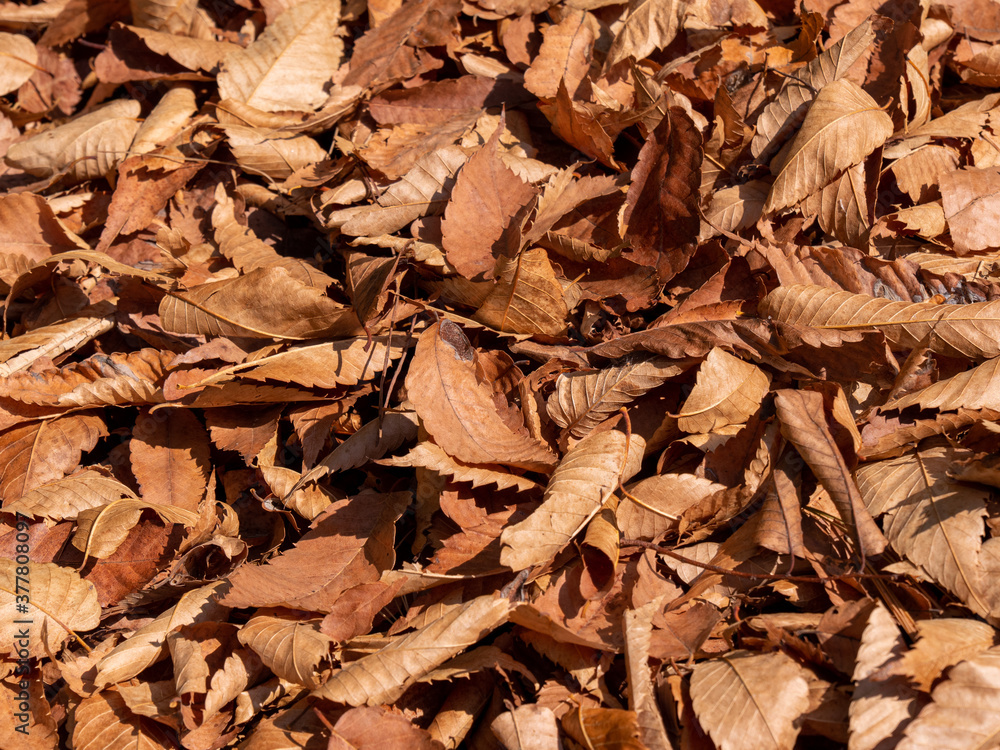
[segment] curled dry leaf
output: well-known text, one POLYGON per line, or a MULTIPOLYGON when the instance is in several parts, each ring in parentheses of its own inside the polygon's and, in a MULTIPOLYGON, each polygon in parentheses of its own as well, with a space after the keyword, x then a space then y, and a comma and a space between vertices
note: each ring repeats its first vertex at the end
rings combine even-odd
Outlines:
POLYGON ((38 53, 33 43, 27 36, 2 32, 0 36, 0 49, 4 49, 2 64, 0 64, 0 95, 4 95, 16 90, 34 75, 38 59, 38 53))
POLYGON ((630 439, 619 431, 607 431, 587 436, 567 452, 550 479, 541 504, 527 519, 504 530, 502 537, 501 563, 517 571, 548 562, 594 517, 618 487, 619 480, 625 481, 637 471, 642 458, 643 440, 634 434, 630 439))
POLYGON ((742 424, 757 411, 763 398, 769 390, 770 376, 752 363, 747 363, 717 347, 710 352, 699 370, 696 383, 677 417, 679 429, 691 433, 709 433, 731 425, 742 424))
POLYGON ((238 632, 239 641, 259 655, 266 666, 282 679, 313 689, 318 687, 318 668, 329 656, 332 639, 320 632, 318 620, 291 620, 268 616, 259 615, 250 619, 238 632))
POLYGON ((935 681, 946 671, 957 663, 976 656, 991 648, 997 642, 997 631, 985 623, 975 620, 956 618, 931 619, 916 622, 918 641, 890 666, 890 672, 909 678, 921 691, 929 693, 935 681))
POLYGON ((335 702, 353 706, 372 705, 392 702, 402 695, 408 687, 454 656, 458 654, 507 621, 511 604, 504 598, 485 595, 470 600, 420 629, 401 637, 375 652, 350 663, 336 673, 312 695, 335 702))
POLYGON ((701 663, 695 667, 691 680, 691 698, 694 711, 699 723, 721 750, 791 750, 799 733, 798 719, 809 708, 808 685, 803 668, 783 653, 755 654, 737 650, 723 658, 701 663))
POLYGON ((421 420, 437 444, 450 455, 463 462, 508 465, 543 471, 555 464, 555 458, 547 449, 524 433, 513 432, 502 419, 493 402, 492 390, 487 384, 478 382, 474 366, 475 353, 461 329, 448 319, 431 326, 421 334, 406 380, 408 393, 421 420))
POLYGON ((556 750, 560 747, 558 722, 555 714, 551 708, 534 704, 525 704, 501 714, 493 720, 490 729, 506 750, 556 750))
POLYGON ((1000 358, 994 358, 972 368, 896 399, 886 405, 885 409, 904 409, 918 404, 922 409, 937 409, 947 411, 956 411, 960 409, 1000 409, 1000 378, 997 373, 1000 366, 1000 358))
POLYGON ((77 750, 127 750, 131 749, 152 750, 168 750, 173 744, 168 730, 156 722, 133 713, 128 707, 124 698, 116 691, 108 690, 84 699, 76 709, 71 746, 77 750))
POLYGON ((133 491, 117 480, 101 471, 88 469, 58 480, 44 484, 25 494, 18 499, 4 506, 4 511, 53 520, 72 519, 85 510, 102 507, 123 498, 135 498, 133 491))
POLYGON ((503 332, 557 336, 566 332, 568 311, 563 290, 545 251, 539 247, 518 253, 513 259, 501 255, 496 266, 496 284, 483 301, 475 316, 475 320, 503 332))
POLYGON ((781 322, 827 329, 849 330, 868 327, 882 332, 893 347, 906 350, 922 345, 935 352, 948 356, 984 359, 1000 355, 1000 302, 985 302, 961 305, 941 305, 930 302, 912 302, 895 301, 810 285, 795 285, 774 290, 760 303, 760 314, 781 322))
POLYGON ((468 482, 474 487, 494 485, 500 490, 516 488, 520 491, 532 490, 539 487, 538 483, 529 478, 505 471, 498 467, 465 464, 453 458, 433 442, 425 441, 415 446, 405 455, 378 461, 381 465, 403 467, 422 467, 451 478, 455 482, 468 482))
POLYGON ((182 524, 188 527, 195 527, 199 518, 197 513, 175 506, 150 503, 134 498, 124 498, 98 508, 90 508, 80 512, 77 516, 77 528, 71 541, 73 545, 84 553, 84 560, 93 557, 100 559, 108 557, 116 551, 139 520, 144 510, 152 510, 166 523, 182 524))

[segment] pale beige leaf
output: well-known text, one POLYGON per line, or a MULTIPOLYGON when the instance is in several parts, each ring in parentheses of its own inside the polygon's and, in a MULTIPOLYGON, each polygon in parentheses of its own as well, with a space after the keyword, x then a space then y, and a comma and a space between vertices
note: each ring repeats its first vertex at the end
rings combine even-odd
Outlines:
POLYGON ((136 498, 135 494, 128 487, 102 471, 91 468, 43 485, 32 490, 13 502, 4 506, 4 511, 53 520, 74 519, 82 511, 103 506, 123 498, 136 498))
POLYGON ((800 130, 789 145, 786 158, 772 167, 779 172, 764 207, 765 214, 794 205, 826 185, 846 169, 860 162, 886 141, 893 131, 892 120, 865 91, 846 79, 839 79, 822 88, 809 110, 800 130))
MULTIPOLYGON (((198 109, 193 87, 179 85, 166 91, 142 124, 136 134, 130 152, 137 155, 146 154, 171 142, 189 122, 198 109)), ((170 170, 176 169, 184 163, 177 156, 148 156, 144 162, 146 166, 170 170)))
MULTIPOLYGON (((208 73, 214 72, 228 56, 238 51, 244 51, 237 45, 229 42, 170 33, 153 29, 128 26, 129 30, 143 41, 150 50, 157 54, 167 56, 190 70, 198 70, 208 73)), ((219 81, 221 87, 222 81, 221 75, 219 81)))
POLYGON ((895 301, 810 285, 794 285, 775 289, 760 303, 759 314, 779 322, 838 330, 852 330, 870 328, 881 331, 894 348, 908 350, 925 344, 933 351, 950 357, 984 359, 1000 355, 1000 301, 955 305, 940 305, 928 302, 895 301))
POLYGON ((345 234, 353 236, 391 234, 421 217, 443 211, 458 171, 467 160, 466 152, 454 144, 422 156, 406 174, 382 193, 373 205, 353 207, 335 211, 327 217, 327 225, 332 228, 338 228, 345 234))
POLYGON ((216 603, 216 593, 227 585, 224 581, 219 581, 182 594, 175 605, 167 609, 152 621, 130 634, 127 638, 99 661, 94 681, 99 687, 128 680, 167 656, 166 635, 185 625, 203 621, 220 621, 225 619, 228 608, 216 603))
POLYGON ((72 735, 72 750, 170 750, 174 746, 168 733, 158 729, 156 724, 132 713, 119 693, 112 691, 106 691, 83 699, 75 708, 72 735))
POLYGON ((989 489, 955 482, 949 476, 951 462, 956 458, 946 446, 934 446, 891 459, 863 465, 856 472, 858 485, 865 503, 873 516, 885 515, 883 527, 893 549, 917 566, 939 585, 953 593, 978 615, 995 618, 1000 614, 1000 593, 997 582, 1000 571, 1000 540, 993 538, 983 542, 986 502, 990 496, 989 489))
POLYGON ((64 353, 75 351, 90 341, 105 333, 113 327, 112 317, 115 310, 115 305, 106 300, 86 308, 61 322, 38 328, 0 343, 0 378, 7 378, 13 373, 23 370, 42 357, 53 359, 64 353))
POLYGON ((221 253, 232 261, 235 267, 244 273, 259 268, 278 266, 285 268, 293 279, 309 286, 324 290, 333 282, 332 278, 313 266, 300 259, 281 256, 272 248, 258 238, 252 230, 239 224, 236 219, 234 203, 220 183, 215 192, 216 204, 212 214, 215 240, 221 253))
MULTIPOLYGON (((761 216, 770 186, 765 181, 753 180, 746 183, 717 190, 712 193, 710 203, 704 210, 704 216, 711 229, 734 232, 754 226, 761 216)), ((710 233, 702 230, 702 237, 710 233)))
POLYGON ((614 40, 605 60, 606 70, 630 55, 638 62, 647 57, 656 49, 663 49, 671 43, 679 30, 681 17, 685 10, 685 4, 674 0, 629 0, 627 18, 614 40))
POLYGON ((718 493, 726 491, 727 487, 710 479, 692 474, 664 474, 650 477, 626 488, 632 497, 624 497, 619 504, 616 512, 618 525, 625 538, 652 540, 669 531, 677 529, 682 514, 718 493))
POLYGON ((628 684, 629 707, 636 713, 640 730, 640 737, 648 750, 672 750, 672 745, 666 731, 654 691, 653 680, 649 664, 653 616, 663 604, 661 600, 654 600, 636 609, 627 609, 623 616, 623 626, 628 684))
POLYGON ((421 334, 406 379, 407 391, 421 420, 436 443, 450 455, 464 463, 512 465, 532 470, 544 470, 555 464, 555 457, 541 444, 524 433, 513 431, 500 416, 493 401, 493 389, 487 384, 478 381, 474 362, 475 352, 459 326, 446 319, 433 325, 421 334))
POLYGON ((1000 737, 1000 648, 993 648, 957 665, 948 672, 947 679, 936 687, 931 696, 932 700, 906 728, 904 739, 896 746, 901 750, 958 750, 995 747, 1000 737))
POLYGON ((172 505, 164 505, 146 502, 133 498, 123 498, 101 507, 88 509, 80 512, 77 517, 77 528, 71 540, 73 545, 84 553, 85 560, 90 557, 105 558, 115 552, 138 522, 144 510, 152 510, 166 523, 175 523, 193 527, 198 523, 199 517, 197 513, 172 505))
POLYGON ((0 32, 0 96, 15 91, 35 74, 38 56, 35 46, 29 38, 23 35, 0 32))
POLYGON ((291 620, 268 616, 259 615, 252 618, 239 630, 238 637, 241 642, 260 656, 265 665, 280 678, 314 689, 319 687, 318 671, 322 662, 329 658, 332 639, 320 632, 319 627, 320 620, 291 620))
POLYGON ((550 707, 533 704, 524 704, 499 715, 490 725, 490 729, 506 750, 558 750, 561 746, 559 738, 559 726, 556 716, 550 707))
POLYGON ((872 611, 862 634, 853 676, 856 685, 849 709, 849 750, 874 750, 895 736, 915 712, 916 691, 903 680, 897 677, 886 679, 879 671, 906 648, 901 631, 885 607, 880 602, 872 611))
POLYGON ((314 287, 304 285, 292 278, 284 268, 274 266, 254 270, 235 278, 204 284, 185 291, 168 293, 160 303, 159 314, 165 329, 177 333, 258 338, 302 339, 361 332, 356 316, 314 287))
MULTIPOLYGON (((43 261, 60 252, 76 250, 83 241, 71 234, 58 219, 51 205, 41 196, 28 193, 14 193, 0 196, 0 250, 5 257, 21 256, 25 262, 32 264, 43 261)), ((13 284, 18 274, 10 275, 5 269, 4 282, 13 284)))
POLYGON ((76 181, 100 178, 112 171, 128 154, 129 148, 140 125, 137 119, 142 111, 139 101, 119 99, 86 114, 81 115, 62 125, 11 145, 5 157, 8 164, 40 177, 47 177, 65 171, 76 181))
POLYGON ((303 134, 232 124, 222 126, 227 142, 236 160, 243 169, 253 174, 263 175, 274 180, 284 180, 299 170, 305 169, 326 158, 327 154, 315 139, 303 134))
POLYGON ((129 5, 135 22, 139 27, 178 33, 188 33, 193 31, 192 26, 195 21, 197 4, 196 0, 130 0, 129 5))
POLYGON ((393 641, 383 648, 348 664, 329 679, 314 695, 334 702, 355 706, 391 703, 404 693, 408 687, 506 622, 511 606, 508 600, 488 594, 473 599, 423 627, 393 641))
POLYGON ((974 367, 890 402, 885 408, 890 409, 904 409, 918 404, 922 409, 937 409, 945 411, 955 411, 959 409, 1000 409, 1000 358, 994 358, 974 367))
POLYGON ((463 463, 453 458, 437 445, 428 440, 418 443, 405 455, 376 461, 381 465, 401 467, 420 467, 432 470, 446 476, 450 477, 451 481, 471 483, 473 487, 494 485, 500 490, 516 488, 520 491, 532 490, 539 486, 536 482, 528 478, 504 470, 500 467, 493 467, 486 465, 472 465, 463 463))
POLYGON ((641 462, 643 440, 634 434, 629 442, 625 434, 617 431, 609 431, 589 435, 568 451, 553 473, 545 492, 542 503, 527 519, 504 530, 502 534, 501 563, 517 571, 548 562, 593 518, 617 488, 620 480, 625 481, 637 471, 641 462))
POLYGON ((553 24, 544 30, 541 48, 524 75, 525 88, 539 98, 555 98, 561 80, 571 95, 575 93, 590 69, 597 23, 591 14, 583 11, 569 9, 557 24, 553 24))
POLYGON ((671 378, 681 374, 685 368, 684 363, 674 363, 671 359, 661 357, 646 359, 635 357, 621 365, 607 368, 594 372, 579 372, 560 375, 556 382, 556 387, 546 403, 547 414, 556 424, 566 429, 575 437, 582 437, 622 407, 671 378))
POLYGON ((921 691, 930 692, 933 684, 945 671, 959 662, 974 657, 992 647, 997 642, 997 630, 978 620, 955 618, 938 618, 916 622, 918 636, 916 643, 890 666, 892 673, 908 677, 921 691))
POLYGON ((721 750, 791 750, 799 731, 798 719, 809 708, 808 684, 804 675, 805 670, 784 653, 754 654, 744 651, 735 651, 725 657, 702 662, 695 666, 691 679, 691 700, 699 723, 721 750))
POLYGON ((568 311, 562 288, 545 251, 539 247, 520 252, 514 260, 503 256, 498 259, 496 271, 497 281, 473 319, 499 331, 557 336, 566 331, 568 311))
POLYGON ((728 426, 743 423, 757 411, 770 386, 770 375, 751 363, 746 362, 716 347, 711 350, 699 370, 696 383, 677 417, 679 429, 691 433, 709 433, 728 426))
POLYGON ((253 43, 228 55, 218 76, 219 93, 222 99, 233 99, 268 112, 287 110, 315 110, 328 98, 327 88, 341 62, 343 43, 336 34, 340 13, 340 1, 310 0, 293 6, 279 15, 253 43))
POLYGON ((51 563, 33 563, 29 561, 26 566, 7 558, 0 558, 0 650, 5 655, 20 654, 20 649, 26 649, 31 658, 44 657, 47 653, 57 654, 70 631, 81 632, 93 629, 99 625, 101 610, 94 584, 81 578, 77 571, 51 563), (26 613, 17 608, 19 597, 27 596, 30 603, 26 613))
POLYGON ((779 93, 764 109, 756 123, 756 134, 751 144, 751 152, 755 158, 780 145, 792 130, 799 125, 819 90, 828 84, 843 77, 851 67, 870 47, 875 38, 872 19, 869 18, 820 55, 785 80, 779 93))

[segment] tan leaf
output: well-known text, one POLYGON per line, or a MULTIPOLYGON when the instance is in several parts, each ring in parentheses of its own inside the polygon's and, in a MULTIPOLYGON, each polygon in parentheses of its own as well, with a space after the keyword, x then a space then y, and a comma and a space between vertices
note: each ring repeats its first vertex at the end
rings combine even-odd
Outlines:
POLYGON ((501 714, 493 720, 490 729, 506 750, 558 750, 560 746, 558 721, 551 708, 534 704, 525 704, 501 714))
POLYGON ((344 44, 336 34, 340 13, 340 1, 311 0, 293 6, 281 13, 252 44, 228 54, 218 77, 220 98, 236 100, 268 112, 287 110, 314 110, 327 99, 327 87, 340 64, 344 44))
POLYGON ((663 49, 671 43, 679 30, 681 17, 685 10, 685 4, 669 0, 630 0, 626 20, 607 53, 604 69, 608 69, 631 55, 636 61, 641 61, 656 49, 663 49))
POLYGON ((67 407, 84 407, 159 403, 163 401, 162 384, 166 377, 166 368, 174 357, 173 353, 150 349, 142 349, 134 352, 114 352, 110 356, 102 354, 55 369, 13 373, 0 383, 0 396, 31 404, 67 407))
POLYGON ((886 405, 886 409, 904 409, 910 406, 917 405, 924 409, 935 409, 954 411, 961 409, 1000 409, 1000 358, 994 358, 972 368, 940 381, 895 400, 886 405))
POLYGON ((206 492, 212 470, 209 449, 209 442, 205 429, 191 411, 180 409, 163 410, 138 414, 132 439, 129 446, 132 471, 141 489, 145 502, 196 512, 206 492))
POLYGON ((234 203, 220 183, 215 192, 216 204, 212 214, 215 240, 221 253, 232 261, 237 269, 245 273, 258 268, 266 268, 272 266, 280 266, 286 269, 291 277, 302 284, 324 290, 332 283, 332 278, 301 259, 283 257, 258 238, 250 228, 240 225, 236 220, 234 203))
POLYGON ((137 119, 142 108, 138 101, 119 99, 64 124, 10 146, 5 157, 8 164, 40 177, 48 177, 64 171, 75 181, 100 178, 112 171, 127 154, 139 126, 137 119))
POLYGON ((38 328, 0 343, 0 378, 8 378, 11 374, 27 368, 34 362, 43 357, 54 359, 64 353, 74 351, 111 329, 113 325, 111 318, 115 309, 113 304, 106 300, 85 308, 62 322, 38 328))
POLYGON ((447 260, 464 276, 470 279, 482 276, 492 277, 495 263, 494 246, 502 253, 507 249, 502 238, 519 212, 528 205, 537 193, 535 188, 520 178, 502 162, 498 153, 499 138, 504 128, 503 118, 487 143, 467 161, 459 173, 446 208, 441 226, 443 247, 447 255, 447 260))
POLYGON ((382 193, 373 205, 347 208, 334 212, 327 217, 327 226, 340 229, 344 234, 353 236, 391 234, 422 216, 438 213, 444 209, 456 175, 467 159, 466 153, 458 146, 450 145, 439 149, 420 158, 406 174, 382 193))
POLYGON ((622 433, 615 430, 588 435, 568 451, 553 473, 545 492, 542 503, 527 519, 504 530, 502 539, 501 563, 517 571, 548 562, 592 519, 618 487, 619 480, 625 481, 637 471, 641 462, 643 440, 634 434, 630 440, 622 433))
POLYGON ((504 256, 498 258, 496 270, 497 282, 485 299, 473 319, 499 331, 557 336, 566 331, 568 310, 561 285, 545 251, 539 247, 520 252, 513 260, 504 256))
POLYGON ((94 682, 99 687, 129 680, 151 665, 167 656, 166 636, 184 625, 201 621, 224 620, 229 609, 217 603, 216 595, 224 586, 225 582, 216 582, 182 594, 176 603, 150 622, 132 633, 126 639, 100 660, 94 682))
POLYGON ((904 738, 897 746, 901 750, 921 750, 925 748, 941 748, 945 742, 952 747, 970 748, 995 746, 995 738, 1000 731, 1000 649, 993 648, 959 664, 949 671, 947 679, 936 687, 931 696, 932 702, 921 710, 917 717, 907 726, 904 738))
POLYGON ((42 657, 49 653, 57 654, 70 631, 83 632, 95 628, 99 623, 101 610, 94 584, 82 579, 76 571, 50 563, 27 563, 26 567, 12 559, 0 557, 0 613, 3 617, 0 633, 0 652, 6 655, 17 655, 25 648, 32 659, 42 657), (24 601, 23 596, 29 596, 28 613, 23 613, 15 603, 24 601))
POLYGON ((981 169, 969 168, 954 170, 941 175, 939 181, 945 217, 957 251, 961 254, 998 247, 1000 241, 995 226, 996 215, 1000 207, 1000 168, 994 167, 981 169))
POLYGON ((35 74, 38 56, 35 46, 27 36, 2 32, 0 36, 0 47, 3 51, 0 55, 0 96, 15 91, 35 74))
POLYGON ((318 687, 318 670, 322 662, 329 658, 331 639, 319 631, 319 620, 290 620, 277 617, 258 615, 250 619, 240 630, 238 635, 240 642, 258 654, 269 669, 283 679, 314 689, 318 687))
MULTIPOLYGON (((177 33, 170 33, 151 27, 126 26, 125 28, 137 37, 154 53, 167 56, 178 63, 193 71, 199 70, 208 73, 213 73, 228 56, 240 50, 239 46, 227 41, 218 41, 214 39, 197 38, 177 33)), ((222 86, 222 78, 220 74, 219 82, 222 86)))
POLYGON ((324 685, 312 694, 318 697, 351 706, 374 705, 394 702, 411 685, 449 659, 457 655, 507 621, 510 609, 510 601, 488 594, 473 599, 419 629, 397 639, 375 652, 350 663, 330 677, 324 685))
POLYGON ((182 292, 169 292, 160 303, 159 312, 165 329, 178 333, 259 338, 299 339, 360 333, 360 327, 355 316, 314 287, 307 286, 293 279, 283 267, 259 268, 232 279, 207 283, 182 292))
POLYGON ((728 426, 745 423, 749 417, 757 411, 770 386, 770 376, 758 367, 742 360, 716 347, 708 355, 699 370, 696 383, 677 417, 680 430, 692 433, 709 433, 728 426))
POLYGON ((253 174, 263 175, 274 180, 283 180, 300 170, 305 169, 326 158, 327 154, 316 140, 306 135, 289 132, 276 131, 270 128, 254 127, 226 123, 222 128, 233 155, 243 169, 253 174))
POLYGON ((873 18, 869 18, 820 55, 785 80, 779 93, 764 109, 756 123, 756 134, 751 144, 751 151, 755 158, 780 145, 792 130, 799 125, 817 94, 825 85, 843 77, 856 61, 869 50, 876 37, 873 18))
POLYGON ((848 746, 850 750, 873 750, 884 747, 883 742, 890 742, 910 719, 915 711, 916 691, 899 677, 885 678, 879 671, 904 650, 905 644, 899 628, 885 607, 880 604, 872 610, 862 635, 853 677, 856 686, 849 709, 849 728, 850 734, 848 746))
POLYGON ((599 707, 589 708, 579 704, 564 715, 561 722, 563 728, 571 738, 582 746, 588 743, 600 747, 614 747, 623 750, 645 750, 645 746, 640 738, 640 730, 636 714, 631 711, 599 707))
POLYGON ((49 482, 61 478, 75 469, 83 453, 92 449, 99 438, 107 434, 104 422, 100 417, 89 413, 80 413, 50 420, 19 425, 0 434, 0 498, 5 503, 21 497, 29 491, 49 482))
POLYGON ((875 523, 849 471, 844 458, 826 422, 823 396, 817 392, 783 389, 776 392, 775 402, 783 436, 793 444, 829 495, 845 524, 851 529, 858 547, 857 552, 863 556, 882 553, 887 541, 875 523))
POLYGON ((271 380, 302 385, 311 388, 334 388, 339 385, 354 385, 373 378, 402 356, 405 336, 398 334, 390 340, 387 336, 374 337, 369 341, 363 338, 294 347, 279 353, 225 368, 190 386, 195 387, 222 382, 237 377, 260 381, 271 380))
POLYGON ((15 193, 0 196, 0 248, 4 255, 20 255, 32 262, 40 261, 60 252, 78 250, 78 246, 43 197, 27 193, 15 193))
POLYGON ((575 95, 581 83, 588 74, 591 62, 597 24, 593 16, 585 11, 570 9, 558 23, 547 27, 544 32, 542 44, 539 52, 524 75, 525 87, 539 98, 555 98, 561 80, 571 95, 575 95))
POLYGON ((84 561, 93 556, 99 559, 108 557, 115 552, 138 522, 144 510, 152 510, 166 523, 182 524, 193 528, 197 523, 199 518, 198 513, 172 505, 162 505, 133 498, 124 498, 98 508, 90 508, 80 512, 77 517, 77 529, 71 540, 73 545, 84 553, 84 561))
POLYGON ((797 720, 808 709, 808 686, 803 669, 784 653, 754 654, 744 651, 735 651, 723 658, 703 662, 695 666, 691 679, 691 699, 698 721, 721 750, 741 750, 790 749, 794 744, 799 731, 797 720))
POLYGON ((494 485, 500 490, 516 488, 520 491, 532 490, 539 486, 535 481, 504 470, 500 467, 465 464, 451 457, 433 442, 425 440, 417 444, 405 455, 377 461, 381 465, 401 467, 423 467, 449 477, 453 482, 469 482, 474 487, 494 485))
POLYGON ((391 568, 394 561, 394 524, 410 502, 410 494, 402 492, 383 494, 367 492, 333 504, 316 519, 294 547, 274 557, 265 564, 242 567, 230 576, 230 588, 221 600, 228 607, 281 606, 308 611, 329 612, 342 592, 356 585, 377 581, 382 571, 391 568))
POLYGON ((414 750, 438 750, 442 747, 441 743, 434 741, 429 731, 419 728, 405 716, 385 706, 362 706, 350 709, 340 716, 332 730, 330 746, 337 749, 378 750, 382 748, 410 748, 414 750))
POLYGON ((691 474, 665 474, 649 477, 627 488, 631 497, 624 497, 617 508, 617 523, 625 538, 651 540, 669 531, 677 529, 682 515, 728 489, 725 485, 691 474))
POLYGON ((794 205, 832 181, 839 173, 860 162, 886 141, 893 131, 892 119, 879 108, 874 99, 855 84, 846 79, 839 79, 823 87, 810 107, 800 130, 789 145, 786 158, 772 167, 778 174, 764 208, 766 214, 794 205))
POLYGON ((103 506, 123 498, 135 498, 134 492, 122 483, 101 471, 92 468, 81 471, 67 477, 44 484, 25 494, 18 499, 4 506, 4 511, 53 520, 74 519, 82 511, 103 506))
POLYGON ((566 429, 575 437, 582 437, 622 407, 671 378, 681 374, 685 368, 684 364, 674 363, 666 358, 645 359, 633 357, 621 365, 607 368, 594 372, 579 372, 560 375, 556 382, 556 387, 546 404, 547 415, 557 424, 566 429))
POLYGON ((544 447, 526 434, 515 432, 502 420, 493 401, 493 392, 489 385, 476 380, 475 353, 461 329, 448 319, 433 325, 421 334, 406 379, 407 391, 421 420, 437 444, 450 455, 465 463, 511 465, 531 470, 545 470, 555 464, 555 457, 544 447))
POLYGON ((956 483, 948 476, 953 455, 947 447, 935 446, 896 458, 863 465, 856 471, 858 485, 865 503, 872 516, 886 515, 883 525, 890 543, 897 552, 916 565, 938 584, 958 596, 968 607, 981 616, 995 618, 1000 614, 1000 593, 997 589, 997 576, 1000 569, 1000 542, 993 538, 983 541, 984 519, 989 491, 983 488, 956 483))
POLYGON ((851 247, 863 248, 870 230, 872 219, 866 182, 866 163, 862 162, 848 169, 838 178, 805 200, 802 205, 803 215, 816 215, 823 231, 851 247))
POLYGON ((997 639, 997 631, 985 623, 976 620, 955 618, 930 619, 916 622, 918 638, 915 644, 891 665, 891 673, 909 677, 921 691, 930 692, 933 684, 942 674, 957 663, 974 657, 992 647, 997 639))
MULTIPOLYGON (((763 181, 755 180, 746 183, 717 190, 712 193, 711 201, 704 211, 704 216, 711 228, 732 232, 751 227, 760 219, 770 186, 763 181)), ((706 236, 707 232, 703 230, 701 235, 706 236)))
POLYGON ((641 738, 647 750, 672 750, 672 745, 666 731, 654 691, 652 675, 649 667, 650 647, 652 632, 652 619, 662 602, 654 600, 636 609, 625 610, 623 628, 625 644, 629 705, 637 715, 641 738))
POLYGON ((775 289, 760 304, 760 314, 776 321, 828 329, 852 330, 866 327, 881 331, 894 348, 909 350, 925 344, 931 351, 953 357, 984 359, 1000 355, 1000 302, 986 302, 958 305, 939 305, 928 302, 914 303, 877 298, 810 285, 795 285, 775 289))
POLYGON ((84 699, 75 708, 71 745, 76 750, 169 750, 173 746, 172 733, 154 721, 132 713, 119 693, 109 690, 84 699))

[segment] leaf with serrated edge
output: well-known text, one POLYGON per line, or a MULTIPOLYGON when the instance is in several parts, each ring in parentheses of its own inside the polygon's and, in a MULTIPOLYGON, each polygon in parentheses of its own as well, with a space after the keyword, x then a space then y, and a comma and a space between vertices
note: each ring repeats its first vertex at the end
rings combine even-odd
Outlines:
POLYGON ((57 520, 76 518, 82 511, 103 506, 120 499, 136 497, 132 490, 114 478, 94 469, 86 469, 64 478, 44 484, 27 493, 17 500, 4 506, 6 512, 57 520))
POLYGON ((634 434, 629 442, 626 434, 616 431, 608 431, 587 436, 567 452, 550 479, 541 504, 527 519, 504 530, 502 537, 501 563, 517 571, 548 562, 576 535, 580 532, 614 492, 620 480, 625 481, 638 470, 642 454, 643 440, 634 434))
POLYGON ((475 643, 507 621, 511 605, 508 600, 489 594, 472 599, 419 629, 393 641, 381 649, 348 664, 312 694, 318 697, 352 706, 375 705, 394 702, 411 685, 451 658, 475 643))
POLYGON ((424 441, 414 446, 406 455, 375 461, 382 465, 401 467, 423 467, 449 477, 456 482, 469 482, 474 487, 494 485, 501 490, 513 488, 523 491, 534 489, 539 486, 535 481, 503 470, 499 467, 492 467, 484 465, 469 465, 452 458, 433 442, 424 441))
POLYGON ((332 640, 319 630, 319 620, 294 620, 260 615, 251 618, 238 632, 239 641, 259 655, 266 666, 283 679, 314 689, 319 686, 317 670, 323 660, 328 657, 332 640))

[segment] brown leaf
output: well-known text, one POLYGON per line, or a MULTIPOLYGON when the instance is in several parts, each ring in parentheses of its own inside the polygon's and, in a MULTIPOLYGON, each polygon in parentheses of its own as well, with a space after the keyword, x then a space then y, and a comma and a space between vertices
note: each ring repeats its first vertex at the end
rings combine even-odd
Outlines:
POLYGON ((450 455, 463 462, 508 465, 543 471, 555 464, 555 459, 548 450, 525 434, 514 432, 503 422, 494 405, 491 391, 486 384, 477 382, 474 363, 475 353, 461 329, 450 321, 446 320, 429 327, 420 337, 406 379, 407 389, 421 420, 435 441, 450 455))
POLYGON ((648 57, 652 50, 665 48, 672 42, 678 31, 685 9, 683 4, 669 0, 665 3, 654 0, 635 0, 629 3, 628 14, 607 55, 604 69, 608 69, 629 56, 638 61, 648 57))
POLYGON ((757 411, 770 386, 770 377, 759 368, 730 355, 721 349, 714 347, 699 369, 697 382, 677 416, 679 429, 693 433, 710 433, 731 425, 742 424, 757 411))
POLYGON ((140 414, 136 422, 133 439, 130 443, 130 455, 133 473, 142 491, 143 500, 154 504, 178 507, 195 513, 205 495, 211 472, 208 437, 203 426, 190 411, 177 409, 140 414))
POLYGON ((500 123, 484 146, 466 162, 459 173, 442 221, 442 243, 449 262, 466 278, 492 277, 495 263, 494 253, 506 254, 507 246, 505 236, 513 220, 522 209, 530 204, 538 191, 520 178, 499 159, 498 142, 506 121, 502 117, 500 123))
POLYGON ((945 216, 957 252, 963 254, 995 247, 1000 243, 994 228, 994 221, 1000 206, 1000 169, 994 167, 987 169, 967 169, 951 171, 940 176, 939 181, 945 216))
POLYGON ((552 475, 541 505, 525 520, 504 530, 501 539, 504 547, 501 553, 501 563, 518 571, 548 562, 580 531, 601 508, 616 489, 620 480, 625 481, 636 472, 641 461, 643 442, 638 436, 632 436, 631 443, 622 432, 608 431, 589 435, 569 450, 552 475))
POLYGON ((496 283, 485 298, 475 316, 475 320, 499 331, 557 336, 565 332, 567 325, 568 308, 562 286, 545 251, 539 247, 520 252, 512 259, 501 255, 496 266, 496 283))
POLYGON ((581 84, 588 74, 591 62, 597 23, 592 15, 582 10, 572 10, 563 16, 559 23, 548 26, 543 33, 543 41, 539 52, 524 75, 525 87, 539 98, 555 98, 560 84, 564 85, 570 95, 575 97, 581 84))
POLYGON ((290 620, 271 616, 259 615, 250 619, 238 632, 239 641, 258 654, 266 666, 281 678, 312 689, 318 688, 317 674, 320 664, 328 658, 332 639, 319 631, 319 620, 290 620))

